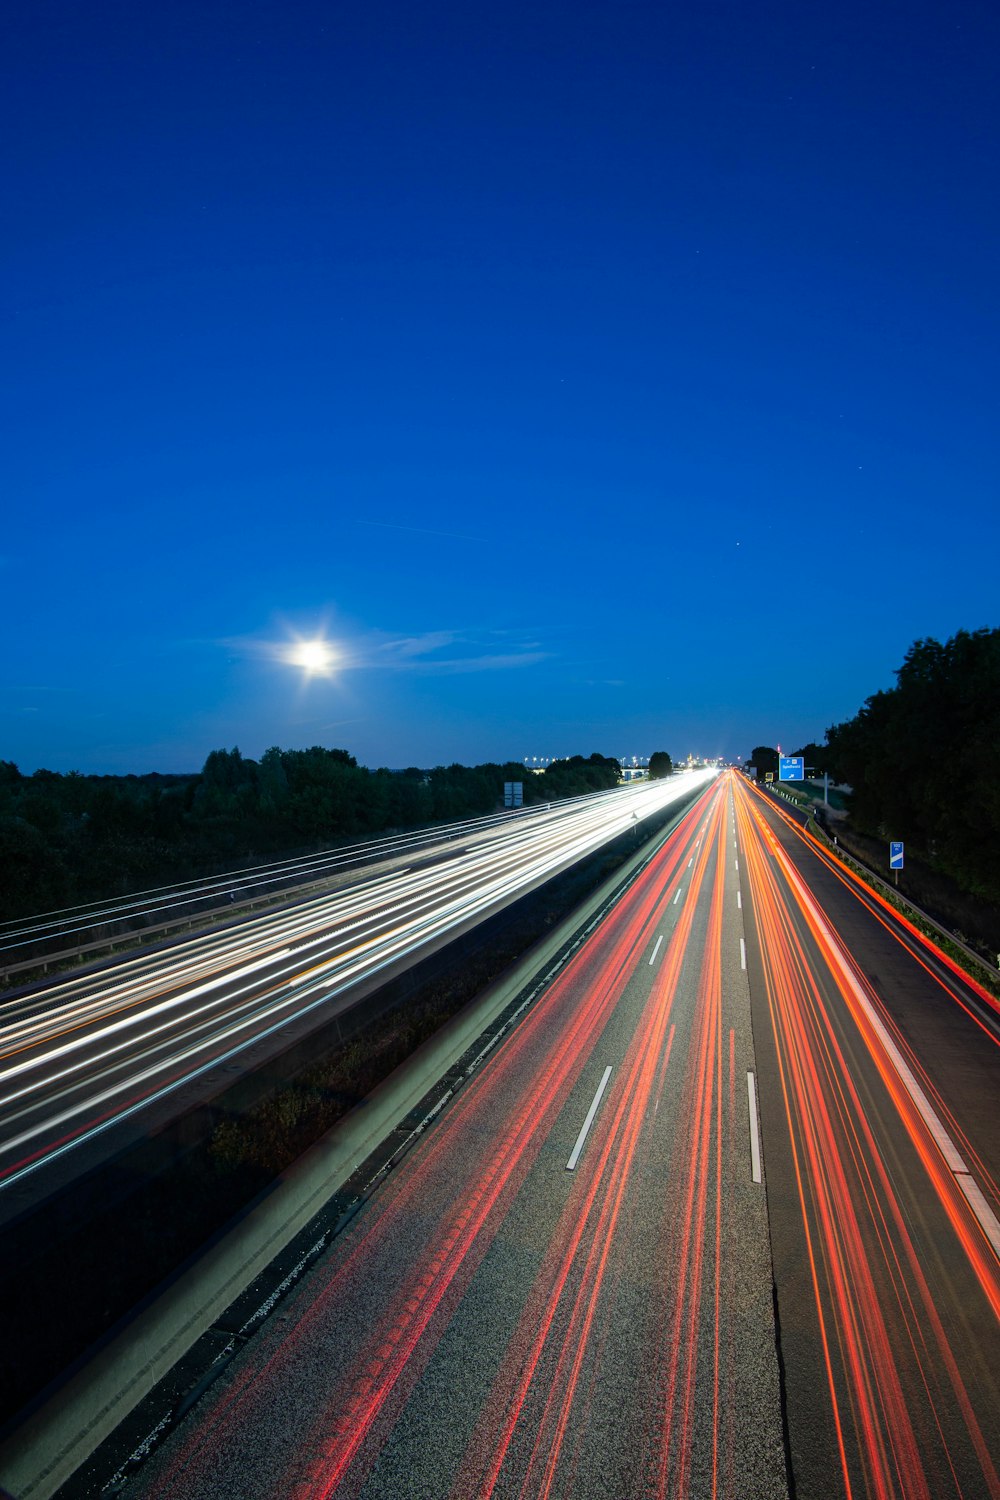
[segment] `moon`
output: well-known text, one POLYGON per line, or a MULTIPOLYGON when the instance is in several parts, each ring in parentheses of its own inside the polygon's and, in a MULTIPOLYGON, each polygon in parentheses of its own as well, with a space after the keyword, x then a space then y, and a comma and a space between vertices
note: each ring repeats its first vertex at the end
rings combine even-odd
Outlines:
POLYGON ((334 653, 328 643, 322 640, 298 642, 289 652, 288 659, 291 664, 301 667, 311 676, 325 673, 331 669, 334 659, 334 653))

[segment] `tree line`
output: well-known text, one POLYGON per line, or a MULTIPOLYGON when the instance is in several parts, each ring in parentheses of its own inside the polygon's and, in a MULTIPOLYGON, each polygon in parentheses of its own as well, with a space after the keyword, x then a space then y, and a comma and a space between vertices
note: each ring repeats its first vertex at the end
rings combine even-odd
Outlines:
MULTIPOLYGON (((848 804, 852 824, 861 832, 884 840, 904 840, 909 850, 969 893, 993 901, 1000 900, 1000 784, 993 758, 1000 743, 1000 629, 982 628, 974 631, 961 630, 942 644, 931 637, 913 642, 896 674, 896 685, 871 695, 853 718, 827 728, 824 745, 809 744, 792 753, 805 755, 807 766, 851 787, 848 804)), ((769 747, 756 747, 750 756, 761 780, 766 770, 777 771, 777 752, 769 747)))
POLYGON ((596 753, 554 762, 541 774, 528 773, 517 763, 370 771, 345 750, 314 747, 302 750, 269 749, 257 760, 243 756, 238 748, 212 750, 198 775, 98 776, 40 770, 24 776, 13 762, 0 761, 0 919, 10 919, 128 893, 148 886, 201 877, 240 863, 380 833, 489 813, 503 806, 504 782, 521 781, 525 806, 615 787, 621 774, 617 760, 596 753))

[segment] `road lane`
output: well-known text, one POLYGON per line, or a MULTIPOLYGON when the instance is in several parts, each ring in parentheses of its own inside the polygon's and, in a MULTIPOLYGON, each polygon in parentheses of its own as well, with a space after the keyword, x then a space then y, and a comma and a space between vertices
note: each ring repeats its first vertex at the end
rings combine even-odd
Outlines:
POLYGON ((746 975, 741 969, 728 791, 720 785, 680 828, 477 1076, 464 1088, 270 1324, 252 1342, 127 1492, 176 1497, 337 1496, 786 1494, 764 1192, 752 1180, 746 1075, 755 1070, 746 975), (565 1169, 607 1068, 612 1072, 573 1170, 565 1169))
POLYGON ((999 1050, 990 1031, 966 1004, 970 987, 888 914, 855 891, 789 822, 735 778, 740 855, 747 876, 743 892, 758 1049, 761 1107, 791 1452, 797 1497, 999 1496, 1000 1263, 989 1235, 998 1197, 994 1175, 999 1050))
POLYGON ((401 869, 183 943, 164 953, 134 956, 99 974, 65 980, 0 1005, 0 1210, 9 1191, 85 1144, 97 1150, 111 1133, 143 1129, 154 1105, 162 1118, 232 1080, 224 1067, 251 1068, 314 1025, 334 1019, 400 967, 430 953, 626 829, 684 795, 696 782, 679 779, 618 797, 603 796, 477 832, 475 845, 446 849, 411 869, 401 869))

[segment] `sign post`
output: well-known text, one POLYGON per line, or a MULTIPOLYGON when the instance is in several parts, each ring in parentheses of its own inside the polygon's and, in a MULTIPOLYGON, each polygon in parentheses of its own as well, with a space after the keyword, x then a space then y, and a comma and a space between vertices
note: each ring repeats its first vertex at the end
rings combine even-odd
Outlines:
POLYGON ((895 872, 895 883, 898 888, 898 874, 899 870, 904 868, 904 842, 891 841, 889 847, 890 851, 889 858, 889 868, 895 872))

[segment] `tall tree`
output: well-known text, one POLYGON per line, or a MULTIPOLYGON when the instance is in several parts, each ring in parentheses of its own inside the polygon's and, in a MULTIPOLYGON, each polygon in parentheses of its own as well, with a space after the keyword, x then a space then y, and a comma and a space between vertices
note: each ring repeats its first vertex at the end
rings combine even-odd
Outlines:
POLYGON ((773 747, 758 746, 753 749, 748 763, 756 767, 758 781, 764 781, 767 772, 771 772, 775 780, 777 779, 779 758, 777 750, 773 747))
POLYGON ((804 769, 807 775, 814 773, 821 775, 828 768, 827 764, 829 752, 827 747, 818 745, 814 742, 809 742, 791 753, 793 756, 802 758, 804 762, 804 769))
POLYGON ((1000 877, 995 852, 1000 843, 1000 789, 995 771, 996 744, 1000 743, 1000 628, 959 632, 943 644, 930 638, 914 642, 897 673, 897 686, 871 695, 854 718, 827 730, 831 769, 852 787, 851 816, 860 828, 880 837, 904 840, 965 888, 993 900, 1000 896, 1000 877))
POLYGON ((264 752, 259 764, 258 781, 261 810, 266 813, 275 813, 287 800, 289 792, 288 781, 283 762, 283 753, 278 746, 273 746, 264 752))

